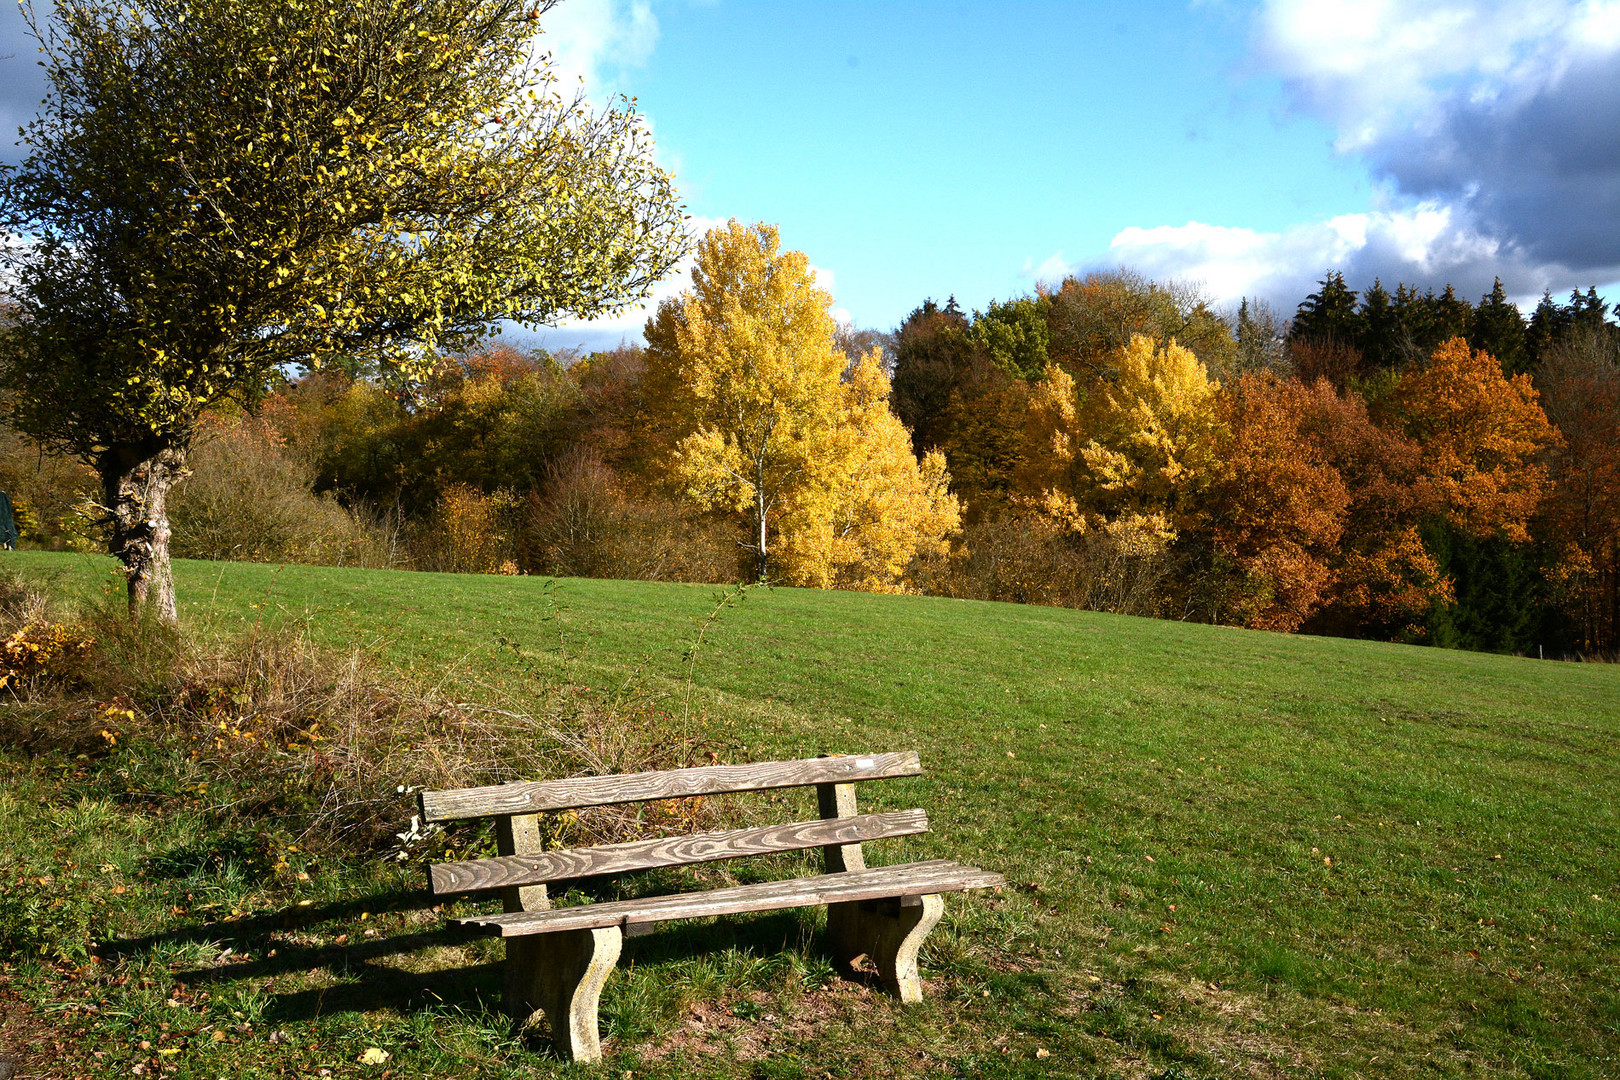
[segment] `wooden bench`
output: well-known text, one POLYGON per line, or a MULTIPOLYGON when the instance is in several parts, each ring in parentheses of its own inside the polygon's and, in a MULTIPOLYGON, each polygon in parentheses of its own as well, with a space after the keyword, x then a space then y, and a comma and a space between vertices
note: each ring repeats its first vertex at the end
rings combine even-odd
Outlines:
POLYGON ((916 959, 919 945, 943 914, 942 893, 1003 885, 1001 875, 943 860, 867 868, 861 842, 926 832, 927 816, 921 809, 859 815, 853 783, 920 774, 918 753, 904 752, 693 768, 419 793, 422 822, 495 818, 499 857, 430 866, 430 887, 436 895, 500 889, 505 913, 454 920, 462 926, 507 938, 504 1006, 525 1025, 545 1013, 558 1052, 571 1061, 600 1060, 597 1014, 600 993, 620 954, 623 936, 648 931, 661 921, 827 904, 829 945, 835 961, 846 969, 863 953, 876 964, 885 989, 907 1003, 922 1000, 916 959), (793 823, 550 851, 542 850, 536 814, 605 805, 815 785, 821 818, 793 823), (824 874, 698 892, 553 908, 548 897, 547 884, 603 874, 698 863, 822 847, 824 874))

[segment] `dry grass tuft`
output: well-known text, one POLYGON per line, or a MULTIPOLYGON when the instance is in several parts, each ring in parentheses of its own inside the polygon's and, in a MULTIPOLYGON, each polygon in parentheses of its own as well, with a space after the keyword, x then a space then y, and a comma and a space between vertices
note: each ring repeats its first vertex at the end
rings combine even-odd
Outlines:
MULTIPOLYGON (((119 605, 53 617, 46 595, 11 577, 0 577, 0 642, 26 628, 30 639, 71 643, 1 689, 12 707, 0 711, 0 742, 33 753, 58 752, 97 758, 134 749, 144 764, 143 788, 210 793, 212 813, 241 819, 273 820, 308 848, 394 852, 395 857, 434 856, 469 841, 470 830, 449 834, 413 820, 414 791, 684 766, 701 757, 701 746, 672 734, 676 725, 654 697, 627 692, 610 699, 566 680, 529 679, 518 698, 492 696, 492 701, 455 700, 413 685, 363 651, 339 653, 318 646, 299 628, 252 633, 242 640, 211 644, 127 616, 119 605), (151 776, 153 764, 168 775, 151 776)), ((550 818, 546 830, 554 843, 603 842, 703 828, 715 812, 705 800, 679 800, 649 807, 604 807, 550 818)))

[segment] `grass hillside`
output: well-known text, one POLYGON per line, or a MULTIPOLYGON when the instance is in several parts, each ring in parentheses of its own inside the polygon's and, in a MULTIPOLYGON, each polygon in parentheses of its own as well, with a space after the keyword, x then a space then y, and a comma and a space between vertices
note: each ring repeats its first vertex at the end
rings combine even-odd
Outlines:
MULTIPOLYGON (((182 619, 221 636, 292 621, 328 647, 366 650, 401 670, 469 697, 513 695, 536 673, 666 694, 666 708, 729 760, 918 748, 926 776, 862 788, 864 805, 927 807, 935 833, 873 847, 874 862, 951 856, 1005 873, 1012 885, 1001 897, 954 898, 924 960, 931 1003, 909 1012, 827 980, 815 946, 816 914, 764 916, 633 939, 604 999, 612 1076, 1116 1075, 1173 1078, 1243 1076, 1607 1076, 1620 1074, 1620 669, 975 602, 762 588, 720 605, 713 587, 179 562, 182 619)), ((185 975, 227 947, 261 960, 209 976, 212 998, 251 1018, 225 1040, 199 1035, 153 1066, 169 1075, 377 1074, 354 1060, 365 1046, 389 1048, 402 1075, 548 1075, 564 1067, 512 1040, 491 1010, 499 986, 489 947, 434 939, 434 921, 376 920, 362 956, 357 918, 416 886, 401 870, 329 867, 296 887, 328 920, 302 923, 298 964, 268 961, 271 948, 295 953, 274 915, 299 901, 273 884, 233 881, 228 902, 263 919, 253 932, 199 929, 181 946, 140 953, 153 1009, 112 988, 71 1022, 107 1041, 106 1075, 127 1075, 166 1015, 159 994, 182 982, 184 1008, 205 1013, 185 975)), ((164 847, 203 840, 175 820, 128 822, 135 809, 76 798, 64 766, 17 758, 3 812, 8 843, 72 849, 136 879, 164 847)), ((110 917, 108 940, 142 940, 204 921, 173 890, 201 894, 204 875, 135 890, 147 898, 110 917)), ((88 596, 111 585, 107 560, 19 552, 4 561, 88 596)), ((42 1009, 58 1008, 78 991, 25 966, 12 976, 42 1009)))

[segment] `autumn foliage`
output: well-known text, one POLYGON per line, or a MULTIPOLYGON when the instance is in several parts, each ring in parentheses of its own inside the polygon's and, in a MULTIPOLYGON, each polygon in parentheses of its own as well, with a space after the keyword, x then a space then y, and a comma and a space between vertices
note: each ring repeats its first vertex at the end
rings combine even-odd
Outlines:
MULTIPOLYGON (((1611 656, 1620 645, 1620 332, 1595 294, 1542 304, 1526 322, 1498 286, 1474 308, 1451 291, 1370 288, 1362 301, 1334 274, 1287 321, 1260 301, 1220 317, 1191 289, 1121 272, 1074 278, 977 311, 925 301, 890 335, 839 324, 805 254, 784 248, 774 227, 728 222, 701 239, 688 288, 662 303, 644 330, 646 342, 582 356, 485 344, 402 381, 328 372, 284 386, 256 412, 212 415, 196 453, 210 475, 177 490, 178 550, 207 557, 320 560, 482 573, 537 573, 693 581, 764 580, 807 587, 935 593, 1304 632, 1564 656, 1611 656)), ((94 492, 28 491, 28 502, 58 509, 87 503, 94 492)))
POLYGON ((651 431, 648 444, 664 447, 660 463, 667 484, 701 508, 735 514, 745 525, 758 577, 820 587, 837 585, 887 591, 903 589, 912 560, 941 550, 960 518, 941 454, 912 455, 909 434, 889 408, 890 383, 873 352, 850 361, 835 345, 831 296, 816 286, 803 253, 781 251, 775 228, 731 223, 710 232, 700 245, 691 290, 663 304, 647 328, 647 380, 664 406, 651 431))

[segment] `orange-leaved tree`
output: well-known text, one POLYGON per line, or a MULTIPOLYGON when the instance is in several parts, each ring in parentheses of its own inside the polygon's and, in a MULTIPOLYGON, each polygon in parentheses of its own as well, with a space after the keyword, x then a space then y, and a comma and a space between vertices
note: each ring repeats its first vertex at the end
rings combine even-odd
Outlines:
POLYGON ((1332 575, 1323 609, 1304 623, 1308 631, 1414 640, 1424 635, 1423 619, 1435 604, 1452 599, 1452 585, 1424 544, 1417 525, 1435 512, 1435 490, 1421 475, 1421 447, 1401 432, 1374 423, 1365 402, 1354 393, 1336 391, 1324 380, 1317 380, 1310 395, 1297 400, 1303 411, 1299 430, 1341 477, 1350 496, 1342 537, 1328 562, 1332 575))
POLYGON ((1620 359, 1607 335, 1578 332, 1548 352, 1536 376, 1547 412, 1561 434, 1561 443, 1552 456, 1552 489, 1544 509, 1548 534, 1556 544, 1558 561, 1553 572, 1567 610, 1575 622, 1583 652, 1609 655, 1620 648, 1620 359))
POLYGON ((1221 465, 1205 502, 1215 549, 1234 562, 1244 578, 1228 602, 1229 614, 1251 628, 1293 632, 1322 605, 1335 576, 1332 564, 1344 531, 1352 494, 1325 445, 1312 437, 1308 425, 1312 412, 1335 404, 1322 399, 1336 396, 1325 380, 1313 386, 1268 374, 1245 374, 1220 396, 1221 438, 1217 452, 1221 465))
POLYGON ((1471 350, 1465 340, 1457 336, 1438 346, 1427 366, 1410 370, 1398 380, 1383 407, 1396 424, 1422 447, 1421 472, 1434 490, 1440 511, 1456 526, 1479 537, 1498 535, 1520 542, 1529 540, 1528 526, 1546 491, 1549 472, 1543 457, 1559 439, 1541 406, 1538 394, 1528 375, 1505 376, 1499 363, 1486 352, 1471 350))

